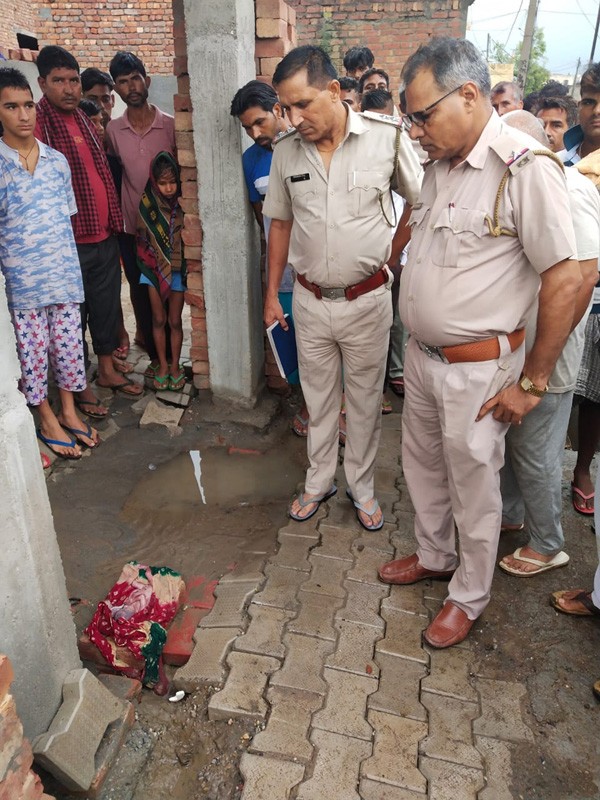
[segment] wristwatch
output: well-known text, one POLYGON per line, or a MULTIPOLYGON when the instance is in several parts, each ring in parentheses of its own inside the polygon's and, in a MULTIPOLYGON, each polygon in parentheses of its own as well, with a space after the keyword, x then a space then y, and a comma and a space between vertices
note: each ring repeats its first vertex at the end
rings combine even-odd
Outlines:
POLYGON ((533 383, 527 376, 523 376, 519 382, 519 386, 526 392, 536 397, 540 398, 544 396, 548 388, 547 384, 544 388, 537 388, 533 383))

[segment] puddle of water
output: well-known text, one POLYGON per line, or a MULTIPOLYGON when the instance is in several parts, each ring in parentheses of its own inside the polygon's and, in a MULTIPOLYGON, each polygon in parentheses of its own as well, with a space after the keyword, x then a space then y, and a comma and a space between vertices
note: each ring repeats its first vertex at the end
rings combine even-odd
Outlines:
POLYGON ((148 473, 136 486, 127 500, 124 511, 142 507, 148 512, 168 509, 172 513, 195 510, 200 511, 208 506, 235 507, 242 505, 254 506, 291 497, 296 485, 303 477, 303 469, 290 453, 282 449, 268 451, 261 455, 230 454, 223 448, 209 448, 205 450, 182 453, 148 473))

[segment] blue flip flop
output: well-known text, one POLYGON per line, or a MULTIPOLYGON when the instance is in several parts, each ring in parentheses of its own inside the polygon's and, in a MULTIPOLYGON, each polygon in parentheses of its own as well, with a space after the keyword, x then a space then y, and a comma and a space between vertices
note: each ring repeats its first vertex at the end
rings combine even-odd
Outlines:
POLYGON ((353 504, 357 512, 356 514, 359 524, 366 530, 371 532, 381 530, 384 524, 384 518, 383 513, 380 523, 376 525, 366 525, 358 512, 361 511, 369 517, 371 517, 381 508, 376 498, 373 508, 369 510, 366 507, 354 500, 349 490, 347 488, 346 493, 347 496, 353 504))
POLYGON ((82 421, 86 426, 86 430, 82 429, 72 428, 65 425, 61 423, 61 427, 75 437, 78 443, 91 449, 92 449, 98 446, 98 443, 94 442, 94 444, 90 445, 80 439, 79 437, 83 436, 93 440, 92 431, 91 425, 82 419, 82 421))
POLYGON ((53 446, 70 447, 76 446, 77 442, 75 438, 67 441, 54 440, 46 437, 38 427, 36 431, 37 438, 49 447, 50 450, 58 457, 67 460, 79 460, 82 456, 82 454, 76 455, 65 454, 55 450, 53 446))
POLYGON ((305 500, 302 493, 296 496, 296 498, 301 508, 305 508, 313 504, 317 504, 311 512, 304 516, 301 516, 291 511, 291 504, 288 510, 288 516, 295 521, 303 522, 309 519, 316 514, 320 506, 320 504, 337 493, 337 486, 333 485, 327 492, 320 496, 309 500, 305 500))

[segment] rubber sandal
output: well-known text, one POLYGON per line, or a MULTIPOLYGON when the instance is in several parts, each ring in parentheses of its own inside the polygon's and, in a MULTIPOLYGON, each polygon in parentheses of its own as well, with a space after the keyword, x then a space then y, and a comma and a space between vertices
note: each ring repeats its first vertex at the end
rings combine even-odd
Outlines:
POLYGON ((77 443, 75 438, 68 441, 55 440, 48 438, 42 433, 39 427, 36 431, 37 438, 49 447, 49 448, 56 456, 65 460, 79 460, 82 456, 82 454, 77 455, 65 454, 55 450, 53 446, 70 447, 74 447, 77 443))
POLYGON ((169 374, 163 376, 159 376, 155 374, 153 377, 153 388, 158 391, 164 391, 169 389, 169 382, 170 378, 169 374))
POLYGON ((186 382, 184 370, 179 366, 177 378, 172 375, 169 375, 169 380, 168 391, 178 392, 184 388, 186 382))
POLYGON ((96 382, 96 385, 101 388, 110 389, 114 394, 118 393, 125 397, 130 399, 139 398, 143 393, 143 387, 140 387, 142 391, 133 393, 125 390, 125 387, 130 386, 138 386, 140 385, 129 379, 125 379, 122 383, 113 385, 103 384, 96 382))
POLYGON ((40 452, 41 461, 42 467, 45 470, 51 467, 51 461, 47 454, 40 452))
POLYGON ((79 411, 89 417, 96 419, 104 419, 108 416, 108 412, 102 413, 91 411, 86 411, 84 407, 90 406, 91 408, 103 406, 103 402, 96 398, 92 401, 87 401, 75 399, 75 404, 79 411))
POLYGON ((405 393, 405 387, 403 378, 398 378, 396 379, 391 379, 388 384, 389 388, 398 396, 402 397, 405 393))
POLYGON ((308 434, 308 428, 309 418, 303 418, 298 412, 294 417, 292 423, 291 428, 294 434, 301 438, 306 438, 308 434))
POLYGON ((384 524, 384 519, 383 512, 380 523, 371 525, 366 525, 358 512, 360 511, 367 515, 370 519, 380 508, 379 504, 376 498, 372 509, 369 510, 363 505, 355 501, 349 490, 347 488, 346 494, 355 507, 357 519, 359 523, 365 530, 373 532, 374 531, 378 531, 382 529, 384 524))
POLYGON ((386 399, 382 399, 381 412, 382 415, 387 415, 393 413, 393 408, 390 400, 386 399))
POLYGON ((562 590, 551 593, 550 598, 550 602, 551 606, 562 613, 577 616, 600 616, 600 609, 596 607, 591 598, 591 592, 572 590, 562 590), (580 603, 583 608, 580 610, 570 610, 566 609, 559 604, 559 600, 568 595, 574 595, 568 599, 580 603))
POLYGON ((320 496, 309 500, 304 500, 303 492, 295 497, 302 508, 305 508, 315 503, 315 508, 305 516, 298 515, 291 511, 291 507, 294 501, 293 500, 288 509, 288 516, 295 521, 303 522, 309 519, 315 515, 320 507, 321 503, 333 496, 337 493, 337 486, 333 485, 327 492, 320 496))
POLYGON ((157 368, 158 368, 158 361, 154 360, 149 363, 144 372, 144 378, 151 379, 153 378, 157 368))
POLYGON ((521 553, 522 548, 520 547, 513 552, 512 557, 523 562, 531 564, 538 568, 528 572, 523 572, 516 569, 507 564, 503 558, 499 563, 499 567, 504 571, 519 578, 526 578, 534 576, 553 569, 565 566, 569 563, 569 557, 565 552, 561 551, 554 556, 550 561, 544 562, 538 559, 522 556, 521 553))
POLYGON ((129 345, 121 345, 114 350, 112 354, 116 359, 123 361, 127 359, 129 352, 129 345))
POLYGON ((91 449, 93 449, 99 445, 99 440, 94 440, 92 433, 92 428, 89 423, 82 421, 86 425, 86 429, 78 429, 69 427, 61 423, 61 427, 75 437, 78 443, 91 449), (93 440, 91 441, 95 442, 91 445, 79 438, 81 435, 93 440))
POLYGON ((585 516, 590 516, 594 514, 594 508, 583 508, 577 505, 574 498, 577 496, 586 504, 588 500, 593 500, 595 497, 595 491, 588 495, 585 495, 572 481, 571 485, 572 497, 572 504, 575 511, 585 516))

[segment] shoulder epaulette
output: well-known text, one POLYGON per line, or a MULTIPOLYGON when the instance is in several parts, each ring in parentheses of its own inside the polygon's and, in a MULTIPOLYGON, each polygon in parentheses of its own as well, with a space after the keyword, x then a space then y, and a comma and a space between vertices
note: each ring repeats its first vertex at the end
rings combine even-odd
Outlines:
POLYGON ((357 112, 361 117, 394 126, 396 128, 402 128, 402 119, 391 115, 383 114, 371 111, 365 111, 361 112, 357 112))
POLYGON ((288 138, 297 132, 295 128, 291 128, 286 131, 281 132, 276 136, 272 142, 272 147, 285 139, 288 138))

